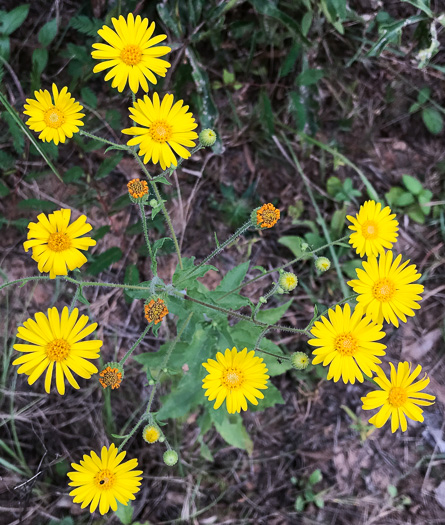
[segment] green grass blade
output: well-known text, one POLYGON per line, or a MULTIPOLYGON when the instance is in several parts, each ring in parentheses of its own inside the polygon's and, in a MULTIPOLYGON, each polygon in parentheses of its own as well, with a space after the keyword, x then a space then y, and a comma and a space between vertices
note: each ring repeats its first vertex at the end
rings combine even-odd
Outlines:
POLYGON ((41 148, 39 144, 24 123, 19 117, 17 113, 13 107, 9 103, 4 94, 0 90, 0 101, 4 106, 8 112, 22 131, 29 139, 34 146, 50 168, 61 182, 63 183, 63 179, 52 162, 41 148))

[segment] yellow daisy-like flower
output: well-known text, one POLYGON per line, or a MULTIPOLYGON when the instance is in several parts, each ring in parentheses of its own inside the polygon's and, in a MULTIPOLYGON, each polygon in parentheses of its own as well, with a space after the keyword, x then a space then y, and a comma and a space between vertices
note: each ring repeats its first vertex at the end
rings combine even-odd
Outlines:
POLYGON ((264 396, 260 390, 268 389, 266 384, 269 377, 266 373, 268 370, 262 358, 256 357, 253 350, 248 353, 246 347, 239 353, 235 347, 231 350, 227 348, 224 355, 219 351, 216 355, 216 360, 210 359, 202 365, 209 373, 203 380, 203 387, 206 391, 205 395, 211 401, 215 400, 214 409, 218 409, 225 400, 227 409, 229 413, 239 412, 248 408, 246 398, 254 405, 258 404, 257 398, 262 400, 264 396))
POLYGON ((403 255, 398 255, 393 262, 393 251, 388 251, 380 255, 379 260, 374 256, 369 256, 367 261, 363 261, 363 269, 356 269, 357 279, 347 282, 358 295, 357 300, 367 314, 377 323, 383 323, 384 319, 398 328, 400 319, 406 323, 406 316, 415 316, 414 310, 421 308, 417 302, 423 299, 419 294, 424 291, 423 285, 414 284, 421 276, 416 270, 416 265, 407 266, 410 260, 401 263, 403 255))
POLYGON ((54 278, 59 275, 67 275, 68 271, 81 267, 87 260, 85 256, 80 250, 86 250, 90 247, 96 245, 96 241, 89 237, 80 237, 91 230, 92 226, 86 222, 86 216, 82 215, 70 225, 71 209, 62 209, 51 213, 48 217, 43 213, 37 216, 38 223, 29 222, 27 239, 24 243, 24 248, 26 252, 32 247, 32 257, 38 264, 39 272, 50 272, 50 278, 54 278))
POLYGON ((194 141, 199 137, 193 130, 198 126, 191 112, 187 112, 189 106, 184 106, 182 100, 178 101, 173 105, 174 99, 173 94, 166 94, 161 102, 158 94, 154 92, 153 101, 146 95, 141 99, 134 102, 134 107, 129 108, 132 120, 144 127, 134 127, 123 129, 122 133, 135 136, 126 143, 130 146, 139 145, 139 155, 144 157, 144 164, 151 160, 155 164, 159 162, 163 170, 172 166, 177 166, 176 154, 185 159, 189 158, 191 154, 185 147, 195 147, 194 141))
POLYGON ((111 444, 109 448, 103 445, 100 457, 92 450, 89 456, 85 454, 79 464, 70 463, 75 472, 69 472, 67 475, 71 481, 69 485, 75 487, 69 494, 74 497, 73 503, 81 503, 82 509, 90 505, 91 514, 99 507, 99 512, 103 515, 109 511, 110 507, 113 511, 117 511, 117 501, 126 506, 130 500, 135 500, 135 494, 139 491, 143 472, 135 469, 138 465, 137 459, 132 459, 123 463, 122 462, 126 454, 125 450, 119 453, 115 445, 111 444))
POLYGON ((423 410, 419 406, 428 406, 433 404, 435 396, 420 392, 428 385, 430 381, 426 374, 422 380, 412 383, 419 375, 422 369, 419 364, 411 374, 411 364, 407 362, 398 362, 397 372, 393 363, 389 363, 391 368, 390 378, 389 380, 381 368, 377 370, 377 377, 372 378, 380 386, 382 390, 376 390, 369 393, 361 399, 363 403, 362 410, 372 410, 381 407, 378 413, 369 419, 369 422, 379 428, 383 426, 387 421, 391 416, 391 429, 393 433, 400 427, 403 433, 407 430, 407 421, 406 417, 416 421, 423 422, 424 418, 422 414, 423 410))
POLYGON ((355 217, 347 216, 347 219, 353 224, 348 228, 354 232, 350 235, 349 242, 356 250, 360 257, 373 255, 376 256, 384 252, 385 249, 391 249, 393 245, 397 240, 398 234, 398 223, 395 219, 396 215, 391 213, 391 209, 387 206, 382 209, 381 203, 371 200, 365 202, 360 208, 359 212, 355 217))
POLYGON ((26 99, 25 109, 24 114, 31 117, 25 122, 32 131, 40 132, 39 139, 48 142, 53 141, 57 146, 59 142, 64 143, 67 137, 70 138, 79 131, 79 127, 84 125, 81 119, 85 116, 82 112, 83 106, 76 102, 69 92, 67 87, 63 87, 59 93, 57 86, 53 83, 52 87, 53 99, 48 90, 40 90, 34 92, 35 99, 26 99))
POLYGON ((148 28, 149 20, 146 18, 142 19, 138 14, 135 19, 131 12, 126 19, 122 16, 111 19, 115 31, 109 27, 104 25, 98 32, 99 36, 103 38, 107 43, 96 43, 92 46, 96 49, 92 53, 92 58, 102 61, 93 68, 94 73, 110 69, 105 77, 105 82, 113 78, 112 85, 122 92, 128 81, 131 90, 136 93, 140 86, 145 92, 149 91, 147 79, 153 84, 157 83, 156 75, 164 77, 168 68, 170 67, 170 63, 159 58, 170 52, 171 48, 167 46, 156 46, 168 36, 162 34, 152 38, 156 26, 153 21, 148 28))
POLYGON ((328 314, 329 320, 322 315, 321 321, 316 321, 311 333, 315 338, 308 341, 311 346, 319 347, 312 352, 316 356, 312 362, 313 366, 322 362, 324 367, 329 365, 328 380, 333 379, 336 383, 341 377, 344 383, 350 382, 354 384, 356 379, 360 382, 364 381, 362 371, 368 376, 379 369, 380 360, 377 356, 385 355, 386 345, 377 342, 387 335, 382 330, 382 325, 377 325, 368 317, 364 317, 361 308, 356 308, 352 314, 349 304, 345 304, 343 311, 338 304, 335 310, 329 309, 328 314))
POLYGON ((100 349, 103 343, 99 340, 80 341, 96 330, 97 322, 87 326, 89 319, 85 314, 78 319, 79 310, 75 307, 70 314, 68 307, 64 307, 60 316, 56 307, 48 309, 47 316, 42 311, 35 314, 35 320, 31 318, 24 322, 18 329, 17 337, 32 344, 15 344, 12 348, 24 354, 13 361, 12 365, 22 365, 17 369, 17 374, 25 374, 29 376, 28 382, 31 386, 46 370, 45 383, 45 391, 49 394, 54 367, 56 376, 56 384, 59 394, 64 395, 65 391, 65 376, 74 389, 79 389, 79 385, 73 376, 72 372, 86 379, 99 371, 89 360, 98 358, 100 349))

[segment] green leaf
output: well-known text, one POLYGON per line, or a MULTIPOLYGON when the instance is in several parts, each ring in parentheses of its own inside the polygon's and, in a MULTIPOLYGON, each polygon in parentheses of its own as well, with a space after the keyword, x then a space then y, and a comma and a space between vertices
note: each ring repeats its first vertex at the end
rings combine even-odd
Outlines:
POLYGON ((134 299, 147 299, 150 293, 149 288, 151 284, 151 281, 144 281, 146 282, 136 283, 138 282, 134 283, 131 284, 136 285, 147 288, 147 290, 143 290, 125 289, 125 292, 128 297, 134 299))
POLYGON ((95 109, 97 108, 97 97, 93 90, 87 86, 86 86, 81 89, 81 96, 83 101, 92 108, 95 109))
POLYGON ((99 167, 96 173, 95 179, 101 179, 107 176, 110 172, 116 168, 116 167, 121 161, 123 157, 123 154, 115 154, 106 158, 99 167))
POLYGON ((173 243, 172 239, 169 237, 165 237, 160 239, 159 239, 154 242, 152 247, 153 255, 155 258, 158 251, 159 250, 163 247, 166 242, 173 243))
POLYGON ((222 422, 214 421, 214 424, 216 429, 224 440, 230 445, 247 451, 250 456, 253 451, 253 443, 246 430, 243 424, 243 421, 240 414, 229 414, 224 411, 224 418, 222 422))
MULTIPOLYGON (((430 190, 424 189, 419 193, 418 198, 418 200, 420 204, 426 204, 430 202, 433 196, 433 194, 430 190)), ((428 209, 431 209, 431 207, 428 207, 428 209)))
POLYGON ((406 212, 410 218, 414 221, 419 224, 424 224, 425 222, 425 214, 422 207, 418 204, 416 203, 406 209, 406 212))
POLYGON ((8 195, 10 192, 9 188, 2 182, 0 180, 0 197, 4 197, 8 195))
POLYGON ((24 136, 21 130, 13 116, 7 112, 2 112, 2 117, 4 121, 8 124, 9 132, 11 133, 13 141, 13 146, 15 150, 18 154, 22 154, 24 150, 24 136))
POLYGON ((403 188, 399 187, 392 187, 389 192, 385 193, 385 198, 390 206, 404 207, 414 203, 415 199, 412 193, 406 192, 403 188))
POLYGON ((313 18, 312 12, 308 11, 303 16, 301 23, 301 29, 303 36, 307 36, 308 33, 312 24, 313 18))
POLYGON ((387 490, 387 491, 391 498, 395 498, 396 497, 398 493, 397 488, 393 485, 388 485, 387 490))
POLYGON ((193 284, 196 281, 197 277, 203 277, 209 270, 213 270, 218 271, 218 269, 211 265, 204 265, 198 269, 194 264, 195 256, 190 258, 182 258, 183 269, 180 268, 178 263, 175 272, 173 276, 173 284, 180 287, 182 289, 186 288, 193 284), (193 273, 192 277, 187 277, 193 273))
POLYGON ((44 24, 44 25, 40 30, 38 34, 38 40, 42 46, 47 47, 53 40, 56 36, 58 31, 57 23, 57 19, 53 19, 44 24))
POLYGON ((36 74, 39 75, 42 73, 46 66, 48 61, 48 51, 45 49, 37 48, 33 51, 32 58, 33 70, 35 70, 36 74))
POLYGON ((229 70, 223 69, 223 80, 224 84, 233 84, 235 80, 235 74, 228 71, 229 70))
POLYGON ((431 91, 429 87, 425 87, 421 89, 420 89, 418 93, 418 103, 421 105, 426 103, 430 96, 431 91))
MULTIPOLYGON (((124 279, 124 283, 126 284, 133 285, 137 285, 139 282, 139 272, 137 267, 135 264, 131 264, 126 267, 124 279)), ((127 291, 124 292, 125 299, 127 303, 131 303, 133 299, 133 298, 128 295, 127 291)))
POLYGON ((105 225, 98 228, 99 229, 94 229, 92 233, 90 234, 92 238, 96 240, 97 241, 101 239, 110 231, 111 227, 109 225, 105 225))
POLYGON ((307 121, 307 110, 306 105, 302 99, 301 95, 295 91, 291 91, 289 94, 290 104, 290 109, 294 117, 296 125, 298 131, 303 131, 306 125, 307 121))
MULTIPOLYGON (((10 41, 8 36, 2 35, 0 33, 0 57, 2 57, 7 61, 9 60, 10 54, 10 41)), ((1 64, 2 68, 2 77, 3 75, 3 64, 1 64)))
MULTIPOLYGON (((249 0, 257 12, 264 16, 268 16, 277 20, 283 24, 287 27, 296 35, 301 34, 299 24, 295 19, 279 9, 275 4, 269 0, 249 0)), ((304 38, 305 43, 308 41, 304 38)))
POLYGON ((281 244, 287 247, 293 254, 295 258, 307 259, 311 257, 311 255, 306 253, 301 247, 303 242, 305 242, 304 239, 298 236, 283 236, 277 241, 281 244))
POLYGON ((324 77, 324 71, 320 69, 308 69, 302 72, 297 78, 298 85, 303 86, 307 86, 315 84, 322 78, 324 77))
POLYGON ((411 114, 417 111, 421 108, 421 106, 420 104, 416 102, 411 105, 409 109, 409 113, 411 114))
POLYGON ((409 191, 414 195, 418 195, 422 192, 423 188, 423 187, 420 181, 414 177, 406 174, 401 177, 403 178, 402 179, 403 183, 408 190, 409 191))
POLYGON ((32 198, 23 200, 18 203, 18 208, 22 210, 37 210, 40 212, 53 212, 59 206, 52 202, 47 200, 43 200, 32 198))
POLYGON ((284 304, 278 307, 259 311, 256 318, 260 321, 264 323, 270 324, 274 324, 278 322, 283 316, 293 301, 293 299, 291 299, 284 304))
POLYGON ((326 186, 327 191, 330 196, 335 197, 338 193, 342 191, 343 187, 342 183, 339 178, 335 176, 330 176, 327 181, 326 186))
MULTIPOLYGON (((267 384, 267 389, 260 391, 265 395, 264 399, 258 399, 258 405, 253 405, 248 402, 249 410, 253 412, 257 411, 261 411, 267 408, 275 406, 277 404, 286 404, 280 392, 269 380, 267 384)), ((258 353, 259 357, 264 354, 258 353)))
POLYGON ((332 216, 331 223, 331 233, 333 238, 337 238, 341 237, 343 230, 345 226, 347 211, 346 205, 340 210, 336 210, 332 216))
POLYGON ((322 480, 323 477, 321 472, 320 469, 317 469, 310 475, 309 479, 309 483, 312 485, 314 485, 318 483, 322 480))
MULTIPOLYGON (((280 69, 280 77, 284 77, 288 75, 293 69, 301 49, 301 45, 298 41, 294 41, 280 69)), ((305 13, 308 14, 310 13, 305 13)))
POLYGON ((88 268, 88 273, 95 276, 99 274, 113 264, 117 262, 122 258, 123 254, 121 249, 117 247, 113 247, 100 254, 88 268))
POLYGON ((304 511, 305 503, 305 501, 302 495, 298 495, 295 502, 295 509, 297 512, 301 512, 304 511))
POLYGON ((90 18, 86 16, 82 15, 77 15, 70 19, 69 25, 81 33, 86 35, 91 36, 97 37, 97 31, 102 27, 103 21, 96 18, 90 18))
POLYGON ((263 127, 270 137, 274 134, 274 115, 272 107, 271 102, 265 90, 263 90, 260 95, 259 106, 260 120, 263 127))
POLYGON ((131 502, 129 502, 125 505, 124 505, 118 501, 117 504, 117 510, 115 511, 115 515, 116 515, 123 525, 131 525, 133 521, 132 519, 133 515, 133 508, 131 502))
POLYGON ((9 35, 13 32, 20 27, 27 17, 29 10, 29 4, 23 4, 8 12, 0 11, 0 34, 9 35))
POLYGON ((66 171, 63 177, 63 179, 65 183, 72 183, 76 182, 81 178, 83 177, 84 173, 82 168, 78 166, 74 166, 66 171))
POLYGON ((436 135, 442 132, 443 126, 443 119, 440 113, 434 108, 429 107, 422 110, 422 118, 424 123, 427 128, 432 134, 436 135))

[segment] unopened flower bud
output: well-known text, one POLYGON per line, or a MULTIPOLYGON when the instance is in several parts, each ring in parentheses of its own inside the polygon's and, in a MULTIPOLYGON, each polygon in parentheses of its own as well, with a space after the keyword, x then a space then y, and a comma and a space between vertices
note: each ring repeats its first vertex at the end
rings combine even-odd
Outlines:
POLYGON ((280 276, 279 281, 279 285, 283 290, 285 292, 290 292, 295 289, 298 284, 298 279, 296 275, 291 272, 283 272, 280 276))
POLYGON ((302 370, 306 369, 309 364, 309 357, 303 352, 294 352, 291 356, 291 363, 293 368, 297 370, 302 370))
POLYGON ((217 135, 215 131, 211 129, 205 129, 200 132, 199 136, 199 140, 202 145, 206 147, 209 147, 214 145, 216 141, 217 137, 217 135))
POLYGON ((165 452, 163 456, 164 463, 169 466, 174 466, 178 461, 178 455, 176 451, 171 449, 165 452))
POLYGON ((147 443, 152 444, 159 440, 162 434, 160 428, 155 424, 149 424, 144 427, 144 428, 142 432, 143 438, 147 443))
POLYGON ((331 265, 331 261, 326 257, 318 257, 315 262, 315 265, 317 269, 321 272, 326 272, 324 271, 330 270, 329 269, 331 265))
POLYGON ((154 208, 155 207, 158 205, 158 201, 155 199, 151 199, 149 202, 150 206, 154 208))

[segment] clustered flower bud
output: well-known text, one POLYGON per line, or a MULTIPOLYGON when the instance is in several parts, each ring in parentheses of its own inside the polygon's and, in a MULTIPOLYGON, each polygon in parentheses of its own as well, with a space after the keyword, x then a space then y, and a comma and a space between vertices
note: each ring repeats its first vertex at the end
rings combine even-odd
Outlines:
POLYGON ((309 364, 309 357, 303 352, 294 352, 291 356, 291 363, 293 368, 297 370, 302 370, 306 369, 309 364))
POLYGON ((286 293, 290 292, 294 290, 298 284, 298 279, 296 275, 294 273, 290 272, 281 272, 278 283, 282 291, 281 293, 286 293))
POLYGON ((149 424, 144 427, 144 428, 142 432, 143 438, 147 443, 152 444, 158 441, 162 435, 162 433, 158 425, 154 424, 149 424))

